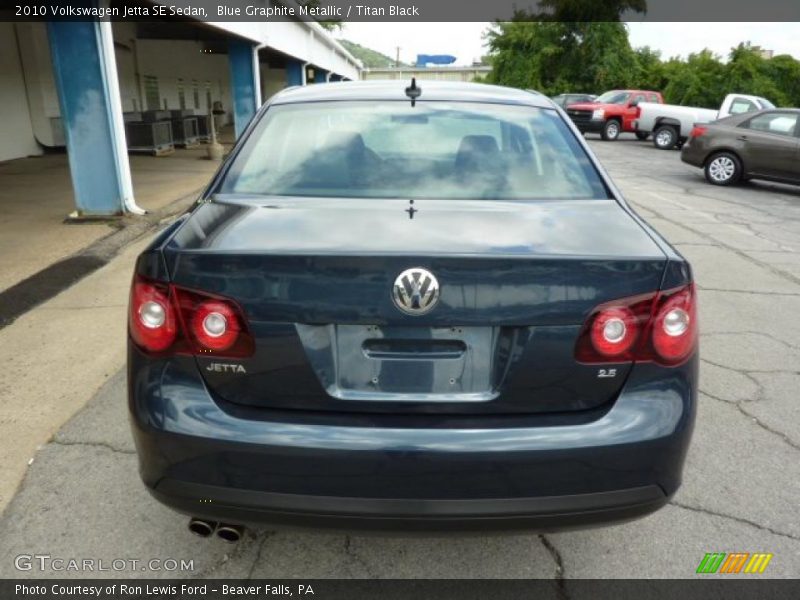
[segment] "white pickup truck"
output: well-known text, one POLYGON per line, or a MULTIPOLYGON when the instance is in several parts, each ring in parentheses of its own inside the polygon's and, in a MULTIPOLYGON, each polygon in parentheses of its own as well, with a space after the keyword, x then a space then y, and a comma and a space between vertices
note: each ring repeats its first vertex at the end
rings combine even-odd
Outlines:
POLYGON ((708 123, 728 116, 775 107, 772 103, 765 98, 741 94, 727 94, 719 110, 713 110, 694 107, 646 102, 637 104, 638 115, 633 125, 640 139, 644 139, 647 135, 652 134, 655 147, 661 149, 680 148, 688 137, 695 123, 708 123))

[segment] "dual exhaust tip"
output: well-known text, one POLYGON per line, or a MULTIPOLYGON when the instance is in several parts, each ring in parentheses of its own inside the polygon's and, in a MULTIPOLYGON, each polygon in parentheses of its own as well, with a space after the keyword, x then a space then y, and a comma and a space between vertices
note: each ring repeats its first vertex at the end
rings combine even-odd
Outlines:
POLYGON ((188 525, 190 531, 194 534, 203 538, 207 538, 216 533, 219 538, 229 543, 235 543, 239 541, 244 533, 244 527, 237 525, 219 523, 198 518, 191 518, 188 525))

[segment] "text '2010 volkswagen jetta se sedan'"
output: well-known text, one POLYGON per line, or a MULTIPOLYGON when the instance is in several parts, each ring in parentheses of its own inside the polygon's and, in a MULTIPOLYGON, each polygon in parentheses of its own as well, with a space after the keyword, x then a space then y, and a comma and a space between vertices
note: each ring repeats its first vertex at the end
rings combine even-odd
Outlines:
POLYGON ((694 421, 697 379, 696 297, 689 264, 628 207, 564 113, 542 94, 477 84, 365 82, 327 84, 284 90, 259 111, 192 212, 164 231, 138 259, 132 286, 129 319, 129 406, 143 481, 157 500, 198 519, 204 534, 221 522, 388 529, 559 529, 630 519, 656 511, 677 491, 694 421))

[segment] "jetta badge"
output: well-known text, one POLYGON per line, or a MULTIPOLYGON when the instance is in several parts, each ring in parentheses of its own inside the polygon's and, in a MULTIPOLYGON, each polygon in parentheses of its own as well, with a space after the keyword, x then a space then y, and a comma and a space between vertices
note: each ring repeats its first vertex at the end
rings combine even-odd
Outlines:
POLYGON ((400 310, 410 315, 422 315, 433 309, 439 300, 440 290, 438 281, 432 273, 423 268, 415 267, 403 271, 396 279, 393 286, 392 296, 395 304, 400 310))

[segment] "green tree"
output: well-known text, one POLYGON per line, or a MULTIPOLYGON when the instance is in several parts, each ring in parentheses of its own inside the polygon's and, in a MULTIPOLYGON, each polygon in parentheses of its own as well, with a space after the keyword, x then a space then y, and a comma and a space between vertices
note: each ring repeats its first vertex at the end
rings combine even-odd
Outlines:
POLYGON ((653 50, 648 46, 644 46, 634 50, 636 61, 636 69, 635 78, 638 83, 637 86, 643 89, 660 90, 665 86, 666 80, 664 64, 662 61, 660 52, 653 50))
POLYGON ((492 82, 522 88, 536 89, 546 94, 557 94, 565 91, 580 92, 594 92, 617 87, 625 87, 633 83, 637 70, 636 56, 630 46, 625 25, 618 22, 586 22, 530 21, 524 13, 522 17, 510 22, 496 23, 486 36, 493 69, 490 78, 492 82))
POLYGON ((764 59, 758 51, 751 46, 749 42, 745 42, 732 49, 729 55, 729 60, 725 67, 725 77, 726 83, 730 90, 748 94, 762 96, 770 99, 778 105, 785 105, 789 103, 789 99, 769 74, 768 61, 764 59))
POLYGON ((509 22, 496 23, 486 34, 486 40, 490 49, 490 57, 492 72, 488 78, 491 82, 526 89, 536 89, 551 93, 559 87, 556 81, 560 78, 566 80, 567 75, 561 72, 563 51, 559 44, 564 34, 563 23, 532 22, 522 19, 509 22))
POLYGON ((541 0, 538 13, 518 11, 510 22, 496 22, 485 37, 490 50, 489 61, 493 68, 486 81, 504 85, 538 90, 551 95, 569 91, 597 93, 616 88, 661 89, 668 103, 717 108, 727 94, 734 92, 762 96, 781 106, 800 106, 800 61, 785 54, 766 60, 758 49, 745 42, 731 49, 727 62, 707 49, 689 55, 685 60, 675 57, 663 61, 659 53, 647 47, 634 50, 630 47, 626 26, 619 21, 624 12, 646 12, 646 0, 610 0, 602 3, 592 0, 541 0))
POLYGON ((533 15, 536 19, 564 22, 616 22, 621 20, 621 14, 628 12, 642 13, 646 12, 647 4, 646 0, 539 0, 540 12, 533 15))
POLYGON ((710 108, 718 108, 726 94, 726 88, 724 68, 719 57, 707 49, 703 49, 700 53, 691 53, 686 61, 672 60, 669 65, 665 67, 665 84, 663 88, 665 100, 669 103, 710 108))
POLYGON ((636 84, 637 58, 629 43, 627 28, 624 24, 617 22, 591 22, 573 24, 570 39, 574 47, 574 55, 567 57, 571 71, 584 89, 592 88, 598 90, 629 87, 636 84))
POLYGON ((782 94, 782 98, 777 98, 773 101, 781 105, 800 107, 800 62, 789 55, 778 55, 767 61, 766 64, 765 72, 782 94))
POLYGON ((533 88, 552 95, 564 91, 589 92, 632 84, 637 70, 636 56, 630 46, 625 25, 620 22, 623 12, 646 12, 646 0, 540 0, 538 12, 516 11, 511 22, 497 22, 486 36, 493 68, 490 78, 492 82, 524 88, 533 88))

